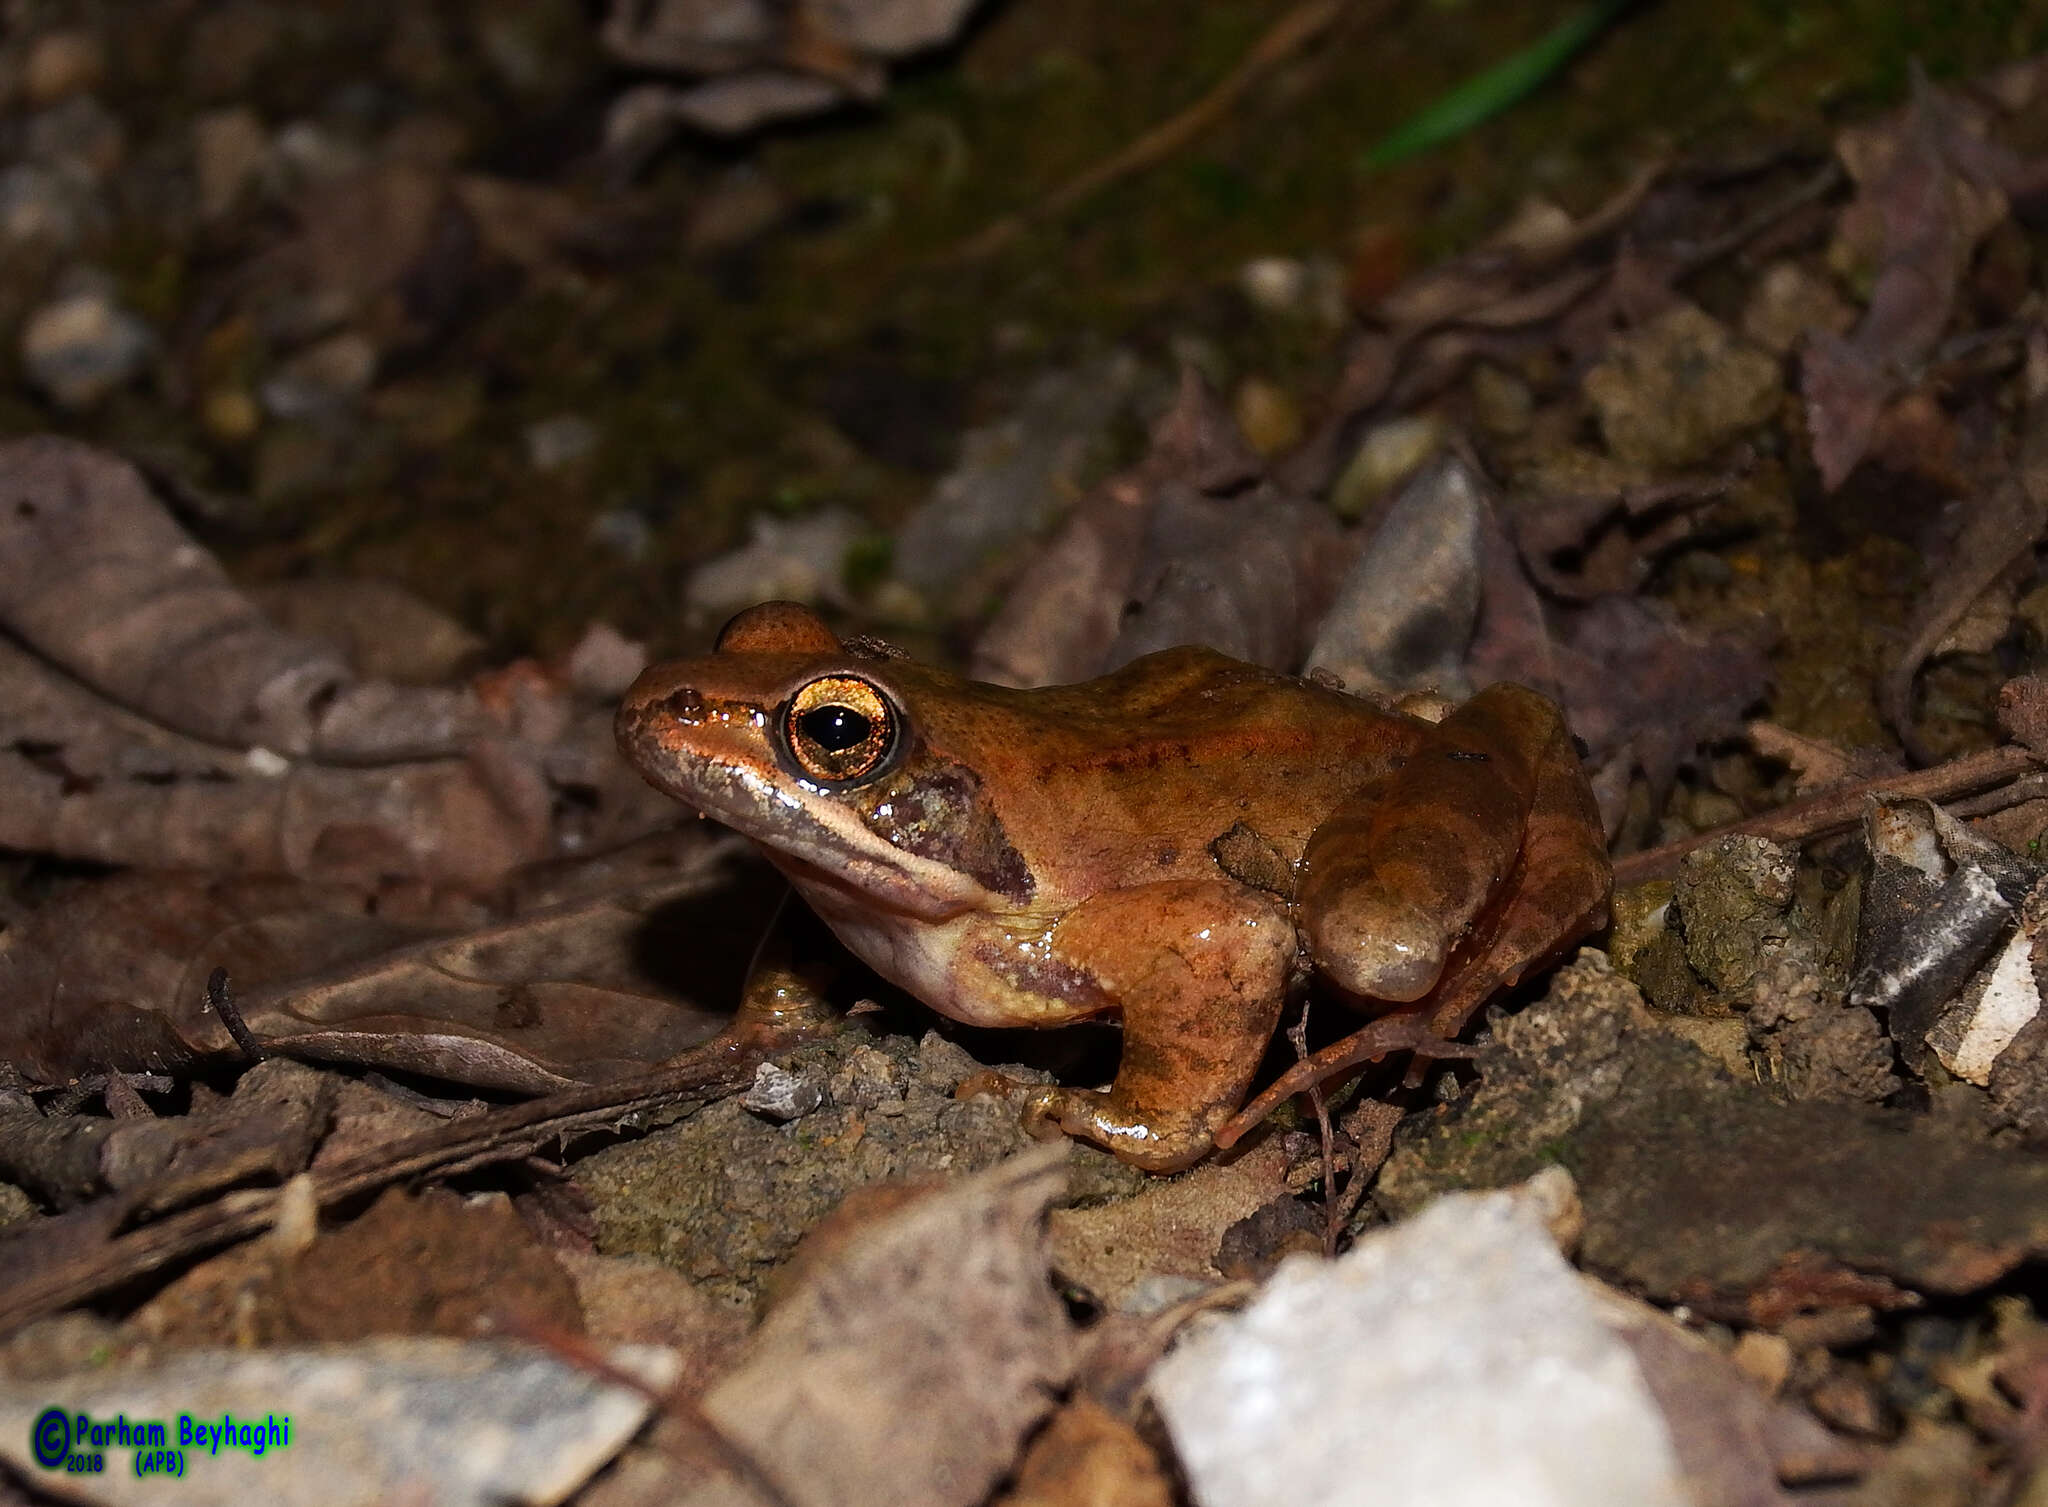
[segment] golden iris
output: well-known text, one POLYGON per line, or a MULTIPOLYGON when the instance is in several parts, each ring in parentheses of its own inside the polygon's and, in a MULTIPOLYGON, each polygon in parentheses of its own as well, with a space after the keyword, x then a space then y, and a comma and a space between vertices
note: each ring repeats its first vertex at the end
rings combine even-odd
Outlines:
POLYGON ((895 740, 895 712, 887 700, 867 681, 851 676, 826 676, 808 683, 795 693, 785 711, 784 730, 791 755, 804 775, 825 784, 841 784, 863 778, 880 768, 895 740))

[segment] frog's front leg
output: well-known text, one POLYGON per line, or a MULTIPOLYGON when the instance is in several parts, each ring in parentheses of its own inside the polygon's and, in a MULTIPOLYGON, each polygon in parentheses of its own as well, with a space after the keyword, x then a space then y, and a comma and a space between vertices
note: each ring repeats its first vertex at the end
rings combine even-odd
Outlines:
POLYGON ((1239 1105, 1277 1024, 1297 950, 1295 930, 1283 907, 1269 895, 1229 881, 1161 881, 1098 894, 1062 919, 1052 933, 1053 950, 1061 960, 1088 973, 1121 1008, 1124 1041, 1118 1071, 1109 1091, 1053 1088, 1036 1092, 1026 1106, 1026 1124, 1053 1124, 1152 1171, 1173 1171, 1191 1164, 1210 1149, 1215 1131, 1239 1105))
POLYGON ((845 951, 814 912, 791 891, 786 889, 752 956, 736 1015, 715 1037, 670 1059, 664 1066, 728 1062, 738 1071, 751 1071, 753 1063, 772 1053, 836 1029, 843 1013, 831 1003, 832 987, 843 970, 845 951))

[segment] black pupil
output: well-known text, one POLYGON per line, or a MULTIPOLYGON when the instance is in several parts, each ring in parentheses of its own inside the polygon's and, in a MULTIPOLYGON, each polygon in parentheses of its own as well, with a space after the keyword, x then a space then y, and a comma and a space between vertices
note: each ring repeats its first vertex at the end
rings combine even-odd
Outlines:
POLYGON ((799 725, 803 735, 829 752, 837 753, 860 744, 871 735, 871 721, 848 706, 834 704, 816 708, 801 715, 799 725))

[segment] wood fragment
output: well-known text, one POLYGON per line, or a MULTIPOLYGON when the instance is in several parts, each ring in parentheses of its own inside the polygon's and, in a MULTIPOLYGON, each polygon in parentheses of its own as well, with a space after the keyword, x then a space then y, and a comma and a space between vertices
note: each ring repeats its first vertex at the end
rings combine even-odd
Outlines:
POLYGON ((2041 761, 2024 748, 2009 744, 1907 774, 1887 774, 1833 788, 1761 815, 1615 859, 1614 878, 1616 888, 1674 877, 1685 854, 1730 835, 1754 835, 1796 844, 1857 825, 1867 800, 1873 797, 1918 797, 1940 802, 1989 789, 2032 773, 2041 761))
POLYGON ((1032 225, 1060 217, 1115 182, 1149 168, 1178 151, 1232 109, 1251 85, 1328 29, 1343 12, 1349 0, 1305 0, 1282 16, 1259 40, 1230 73, 1199 100, 1072 179, 1031 208, 1006 215, 957 245, 943 260, 959 262, 982 260, 1002 250, 1032 225))
MULTIPOLYGON (((786 1040, 728 1043, 725 1051, 695 1051, 675 1063, 636 1078, 562 1092, 467 1119, 350 1157, 308 1175, 316 1203, 324 1209, 403 1180, 433 1174, 443 1176, 525 1156, 576 1133, 613 1128, 636 1116, 691 1099, 708 1101, 748 1083, 757 1062, 790 1044, 786 1040)), ((83 1249, 75 1259, 10 1271, 0 1286, 0 1336, 170 1264, 263 1232, 275 1222, 284 1200, 283 1189, 236 1189, 213 1201, 174 1213, 83 1249)))

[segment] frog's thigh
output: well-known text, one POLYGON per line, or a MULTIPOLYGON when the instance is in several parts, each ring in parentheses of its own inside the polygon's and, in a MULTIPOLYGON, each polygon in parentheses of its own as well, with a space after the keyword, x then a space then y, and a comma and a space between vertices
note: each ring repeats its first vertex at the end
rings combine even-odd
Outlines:
POLYGON ((1520 866, 1483 943, 1454 962, 1431 1008, 1431 1023, 1438 1036, 1456 1036, 1475 1009, 1499 988, 1514 984, 1531 968, 1547 962, 1576 940, 1607 922, 1612 883, 1611 867, 1597 805, 1563 727, 1538 762, 1535 800, 1529 813, 1520 866))
POLYGON ((1026 1115, 1103 1146, 1136 1165, 1163 1172, 1188 1165, 1210 1149, 1214 1132, 1240 1103, 1278 1020, 1297 944, 1293 926, 1281 904, 1259 891, 1221 880, 1160 882, 1098 895, 1062 920, 1052 935, 1056 954, 1091 973, 1122 1009, 1122 1061, 1109 1091, 1052 1088, 1034 1095, 1026 1115))
POLYGON ((1358 995, 1395 1002, 1416 1001, 1436 987, 1452 950, 1511 875, 1524 848, 1526 822, 1537 800, 1538 770, 1551 746, 1567 736, 1558 710, 1547 699, 1521 686, 1501 684, 1482 691, 1435 726, 1399 770, 1337 808, 1309 839, 1296 896, 1297 915, 1319 968, 1358 995))

